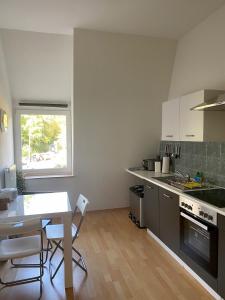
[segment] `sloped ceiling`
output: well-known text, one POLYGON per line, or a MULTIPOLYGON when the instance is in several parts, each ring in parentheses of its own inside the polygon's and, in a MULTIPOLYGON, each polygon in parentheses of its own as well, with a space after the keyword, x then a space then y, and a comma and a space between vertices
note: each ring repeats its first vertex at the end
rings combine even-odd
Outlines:
POLYGON ((177 39, 183 35, 198 24, 213 12, 224 4, 225 0, 37 0, 0 0, 0 28, 15 29, 42 32, 71 34, 74 27, 125 33, 138 34, 159 37, 173 38, 177 39))

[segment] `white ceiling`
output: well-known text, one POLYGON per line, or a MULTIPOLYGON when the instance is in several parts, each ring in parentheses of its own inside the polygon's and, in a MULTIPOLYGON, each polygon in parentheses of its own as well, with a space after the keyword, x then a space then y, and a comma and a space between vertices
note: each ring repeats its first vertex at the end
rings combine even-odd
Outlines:
POLYGON ((224 4, 225 0, 0 0, 0 28, 18 29, 23 30, 54 33, 62 33, 71 34, 74 27, 125 33, 129 33, 171 38, 179 38, 203 20, 214 11, 224 4))

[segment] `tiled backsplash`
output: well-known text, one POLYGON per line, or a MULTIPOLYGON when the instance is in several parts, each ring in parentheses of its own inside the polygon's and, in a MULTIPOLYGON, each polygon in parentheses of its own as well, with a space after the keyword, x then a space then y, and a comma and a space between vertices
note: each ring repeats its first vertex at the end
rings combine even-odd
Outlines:
POLYGON ((173 148, 176 144, 181 146, 180 158, 175 159, 175 170, 179 170, 192 176, 196 175, 197 171, 202 171, 205 177, 208 181, 216 184, 225 187, 225 142, 220 143, 216 142, 173 142, 161 141, 160 146, 160 156, 164 156, 165 144, 170 144, 173 148))

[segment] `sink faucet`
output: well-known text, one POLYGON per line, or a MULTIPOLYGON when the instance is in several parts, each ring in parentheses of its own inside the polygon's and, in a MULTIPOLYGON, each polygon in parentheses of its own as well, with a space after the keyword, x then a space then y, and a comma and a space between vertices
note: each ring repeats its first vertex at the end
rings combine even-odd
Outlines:
POLYGON ((186 173, 188 174, 185 174, 179 170, 176 170, 175 173, 176 174, 181 176, 187 180, 188 183, 190 180, 190 174, 186 173))

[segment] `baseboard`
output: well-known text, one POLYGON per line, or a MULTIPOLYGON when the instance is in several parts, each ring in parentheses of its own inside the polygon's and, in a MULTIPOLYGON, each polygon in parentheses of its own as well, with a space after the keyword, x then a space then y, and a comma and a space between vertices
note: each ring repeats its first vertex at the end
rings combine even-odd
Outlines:
POLYGON ((91 208, 86 210, 89 212, 100 212, 107 211, 105 212, 109 211, 124 210, 122 209, 126 210, 124 209, 128 210, 129 206, 125 205, 127 206, 115 207, 103 208, 99 209, 101 208, 91 208))
POLYGON ((198 281, 216 300, 223 300, 223 298, 214 291, 209 285, 192 270, 186 263, 182 260, 170 249, 154 234, 148 229, 147 228, 147 233, 158 243, 159 243, 161 247, 165 249, 183 268, 188 271, 190 275, 198 281))

